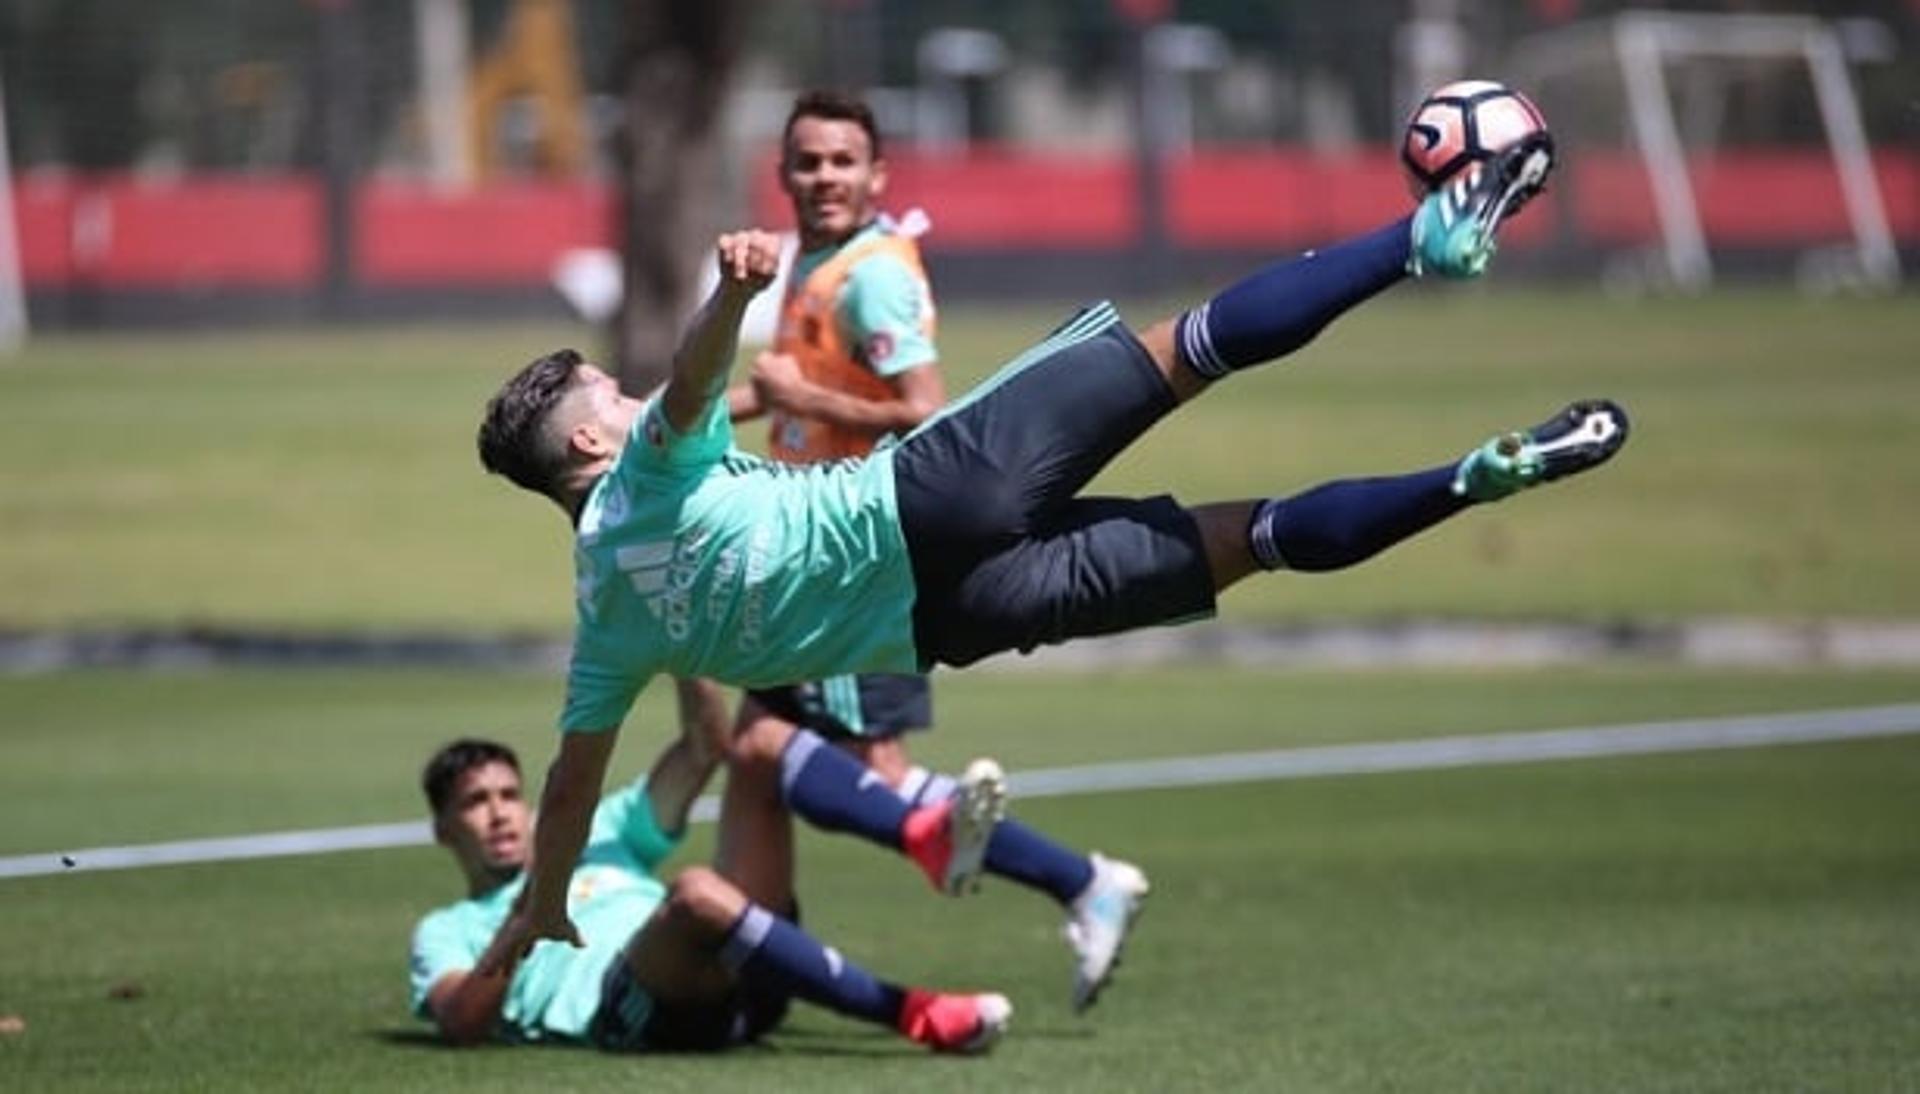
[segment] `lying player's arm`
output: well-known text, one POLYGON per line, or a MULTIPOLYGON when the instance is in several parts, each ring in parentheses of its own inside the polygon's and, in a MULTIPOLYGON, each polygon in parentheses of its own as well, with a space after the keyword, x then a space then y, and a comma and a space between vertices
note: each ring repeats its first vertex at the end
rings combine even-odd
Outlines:
POLYGON ((731 728, 724 690, 708 679, 675 679, 681 733, 660 755, 647 779, 647 789, 656 824, 661 832, 676 833, 684 831, 691 806, 710 781, 727 746, 731 728))
POLYGON ((443 1038, 452 1045, 469 1046, 489 1040, 498 1024, 506 994, 520 959, 519 940, 504 923, 474 969, 446 973, 434 983, 427 996, 428 1007, 443 1038))
POLYGON ((749 230, 721 236, 715 248, 720 275, 718 284, 691 323, 675 355, 671 376, 661 400, 667 423, 677 432, 689 432, 701 421, 712 402, 721 396, 736 353, 739 327, 749 301, 775 278, 781 250, 778 237, 765 231, 749 230))
POLYGON ((753 387, 761 403, 778 407, 798 417, 825 422, 838 427, 878 435, 907 432, 943 407, 947 397, 937 363, 928 362, 886 378, 894 397, 877 401, 855 396, 810 382, 802 375, 797 361, 789 355, 762 352, 755 360, 752 373, 753 387))

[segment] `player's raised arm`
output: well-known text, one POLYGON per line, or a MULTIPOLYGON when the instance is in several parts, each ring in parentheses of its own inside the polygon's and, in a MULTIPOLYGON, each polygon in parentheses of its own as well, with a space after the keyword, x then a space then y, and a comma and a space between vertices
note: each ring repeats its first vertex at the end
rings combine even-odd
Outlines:
POLYGON ((736 353, 740 323, 749 301, 775 279, 782 249, 777 235, 759 229, 721 235, 715 248, 720 277, 714 291, 695 316, 675 355, 671 376, 661 401, 669 425, 676 431, 687 432, 699 423, 711 403, 725 394, 725 383, 736 353))

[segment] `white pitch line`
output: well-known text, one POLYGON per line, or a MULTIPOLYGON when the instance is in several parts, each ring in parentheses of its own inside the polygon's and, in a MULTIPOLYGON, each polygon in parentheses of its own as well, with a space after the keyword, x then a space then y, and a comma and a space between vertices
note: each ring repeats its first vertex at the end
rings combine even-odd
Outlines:
MULTIPOLYGON (((1015 800, 1108 791, 1172 788, 1311 777, 1499 765, 1899 736, 1920 733, 1920 704, 1777 715, 1668 721, 1655 723, 1302 748, 1032 770, 1011 775, 1009 790, 1015 800)), ((420 821, 0 857, 0 879, 178 864, 212 862, 424 845, 432 841, 429 824, 420 821)), ((717 800, 710 796, 697 801, 690 816, 697 823, 717 818, 717 800)))

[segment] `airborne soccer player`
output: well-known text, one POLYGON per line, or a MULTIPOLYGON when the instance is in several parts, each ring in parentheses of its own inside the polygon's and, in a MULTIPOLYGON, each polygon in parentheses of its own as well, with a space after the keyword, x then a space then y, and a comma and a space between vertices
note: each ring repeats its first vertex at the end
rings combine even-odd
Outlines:
POLYGON ((557 757, 548 773, 527 896, 508 927, 523 940, 573 937, 565 895, 619 729, 637 694, 655 675, 706 676, 752 689, 860 671, 914 672, 939 664, 964 666, 993 653, 1212 615, 1218 592, 1260 570, 1326 571, 1351 566, 1463 510, 1600 465, 1626 440, 1626 415, 1609 401, 1577 402, 1534 428, 1501 434, 1456 460, 1410 474, 1331 482, 1294 495, 1186 507, 1167 496, 1139 499, 1082 496, 1095 473, 1157 421, 1231 372, 1292 353, 1343 312, 1409 276, 1476 277, 1488 264, 1499 223, 1540 189, 1553 160, 1545 134, 1514 145, 1425 198, 1410 218, 1257 272, 1196 308, 1135 333, 1104 303, 1084 310, 976 391, 869 458, 802 467, 775 464, 735 449, 723 395, 744 307, 776 272, 777 240, 757 230, 722 236, 716 250, 722 279, 682 340, 668 384, 644 401, 624 395, 613 378, 566 349, 531 362, 490 401, 478 438, 484 466, 555 502, 576 529, 577 623, 557 757))

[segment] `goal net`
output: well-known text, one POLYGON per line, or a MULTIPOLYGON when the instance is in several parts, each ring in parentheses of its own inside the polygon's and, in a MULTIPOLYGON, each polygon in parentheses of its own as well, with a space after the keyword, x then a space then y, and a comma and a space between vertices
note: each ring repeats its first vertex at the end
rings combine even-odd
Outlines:
POLYGON ((1514 82, 1534 93, 1569 148, 1622 146, 1644 176, 1645 198, 1629 193, 1640 181, 1612 171, 1611 188, 1591 172, 1571 171, 1573 184, 1606 188, 1605 195, 1585 194, 1586 208, 1618 202, 1651 204, 1653 245, 1625 245, 1626 232, 1579 235, 1610 251, 1605 275, 1616 284, 1691 292, 1709 288, 1716 276, 1716 247, 1705 183, 1719 181, 1719 192, 1747 198, 1739 178, 1712 180, 1715 166, 1741 161, 1722 154, 1734 145, 1818 149, 1814 162, 1830 164, 1831 178, 1799 190, 1825 209, 1764 208, 1766 197, 1747 201, 1761 234, 1788 219, 1806 230, 1793 242, 1795 275, 1803 287, 1816 290, 1892 288, 1901 278, 1900 263, 1841 38, 1831 23, 1812 16, 1631 11, 1530 36, 1515 44, 1511 68, 1514 82))

